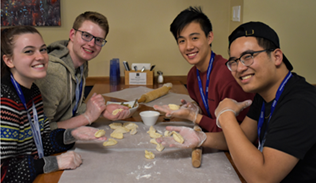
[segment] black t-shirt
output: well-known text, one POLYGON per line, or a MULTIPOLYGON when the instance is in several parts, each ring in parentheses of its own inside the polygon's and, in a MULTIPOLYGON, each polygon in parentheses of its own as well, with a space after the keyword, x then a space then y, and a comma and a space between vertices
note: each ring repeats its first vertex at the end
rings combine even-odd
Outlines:
MULTIPOLYGON (((299 159, 299 161, 293 169, 285 178, 282 182, 293 182, 316 181, 316 88, 306 82, 304 78, 297 75, 294 72, 293 75, 285 86, 283 91, 272 115, 269 123, 265 120, 261 130, 261 139, 266 131, 266 133, 264 146, 276 149, 291 155, 299 159)), ((247 116, 254 120, 258 121, 259 120, 262 103, 265 102, 261 96, 257 94, 254 99, 247 116)), ((268 116, 268 109, 265 115, 268 116)), ((268 103, 267 106, 272 103, 268 103)))

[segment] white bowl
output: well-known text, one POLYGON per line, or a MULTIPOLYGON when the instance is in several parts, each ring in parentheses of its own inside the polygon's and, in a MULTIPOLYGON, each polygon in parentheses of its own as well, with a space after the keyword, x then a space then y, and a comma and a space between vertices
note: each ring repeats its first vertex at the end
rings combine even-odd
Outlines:
MULTIPOLYGON (((127 118, 131 117, 137 110, 139 106, 138 102, 136 101, 135 107, 129 109, 130 113, 128 117, 127 118)), ((127 101, 129 102, 124 102, 122 103, 124 104, 128 104, 129 106, 133 106, 133 105, 135 101, 127 101)), ((121 104, 122 102, 114 102, 108 101, 107 104, 121 104)))
POLYGON ((142 117, 141 118, 145 125, 149 126, 153 126, 156 122, 160 114, 159 112, 155 111, 143 111, 138 114, 142 117))

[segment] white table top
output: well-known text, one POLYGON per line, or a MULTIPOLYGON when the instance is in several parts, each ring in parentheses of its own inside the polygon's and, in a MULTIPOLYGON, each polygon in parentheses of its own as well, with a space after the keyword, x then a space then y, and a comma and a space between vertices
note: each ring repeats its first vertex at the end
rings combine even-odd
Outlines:
MULTIPOLYGON (((118 183, 127 182, 131 183, 135 182, 139 183, 146 182, 206 182, 223 183, 227 182, 231 183, 240 182, 240 180, 234 169, 223 152, 210 149, 203 149, 202 164, 200 168, 194 168, 191 163, 191 149, 165 148, 162 152, 156 151, 156 145, 150 143, 150 137, 148 133, 149 126, 145 126, 142 122, 134 122, 139 126, 137 134, 133 135, 125 133, 123 139, 115 139, 119 142, 113 146, 104 147, 101 142, 83 142, 85 141, 76 142, 75 151, 81 155, 83 160, 83 164, 75 170, 65 170, 61 177, 59 182, 64 183, 97 182, 118 183), (155 154, 155 158, 150 160, 145 158, 145 150, 151 151, 155 154)), ((105 129, 108 139, 113 130, 108 125, 110 122, 104 119, 100 119, 92 125, 101 129, 105 129)), ((166 125, 171 125, 192 126, 192 124, 185 122, 172 122, 166 123, 160 122, 153 127, 158 131, 163 134, 166 125)))

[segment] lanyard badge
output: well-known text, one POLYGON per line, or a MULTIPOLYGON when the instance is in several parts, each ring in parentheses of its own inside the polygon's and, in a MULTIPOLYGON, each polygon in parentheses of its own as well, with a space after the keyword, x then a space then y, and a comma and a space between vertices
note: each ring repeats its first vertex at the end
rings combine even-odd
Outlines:
POLYGON ((213 51, 211 52, 211 56, 209 64, 207 71, 207 77, 205 89, 205 93, 204 93, 201 79, 199 74, 199 70, 197 68, 197 76, 199 87, 200 94, 202 98, 204 106, 205 106, 207 112, 209 117, 212 118, 212 117, 209 110, 208 99, 208 93, 210 78, 210 74, 212 70, 213 63, 215 55, 213 51))
POLYGON ((18 94, 18 95, 26 110, 28 119, 30 124, 33 135, 33 138, 35 142, 38 153, 39 158, 44 158, 43 147, 41 136, 39 125, 39 123, 37 111, 33 100, 32 99, 32 104, 33 116, 34 124, 32 121, 30 113, 28 111, 25 99, 19 84, 16 82, 11 73, 10 78, 11 76, 11 81, 13 84, 18 94))
MULTIPOLYGON (((275 108, 280 97, 284 89, 284 87, 285 85, 292 76, 292 74, 289 70, 289 72, 282 82, 277 91, 276 96, 272 104, 271 109, 270 115, 268 120, 267 123, 268 125, 270 121, 270 120, 275 108)), ((264 119, 265 103, 263 102, 259 119, 258 124, 258 134, 259 144, 258 148, 262 153, 264 142, 265 144, 265 139, 267 127, 264 133, 264 135, 262 139, 260 137, 261 131, 262 125, 263 127, 264 119)))
POLYGON ((79 101, 81 96, 83 84, 82 79, 83 81, 83 65, 81 65, 80 68, 80 73, 81 71, 80 78, 80 82, 79 80, 76 76, 76 92, 75 90, 76 103, 73 109, 73 116, 75 116, 75 114, 79 105, 79 101))

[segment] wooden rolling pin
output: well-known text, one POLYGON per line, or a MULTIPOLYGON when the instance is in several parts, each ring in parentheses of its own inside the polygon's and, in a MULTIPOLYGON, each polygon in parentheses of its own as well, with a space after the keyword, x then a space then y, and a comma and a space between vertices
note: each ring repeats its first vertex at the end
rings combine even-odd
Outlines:
POLYGON ((165 84, 161 87, 157 89, 151 91, 147 93, 142 95, 138 100, 138 103, 143 103, 141 102, 147 103, 160 97, 167 94, 172 87, 172 84, 171 83, 167 83, 165 84))
MULTIPOLYGON (((201 166, 202 156, 202 147, 196 147, 192 149, 191 157, 192 161, 192 166, 196 168, 199 168, 201 166)), ((194 128, 195 131, 201 131, 201 128, 195 125, 194 128)))

